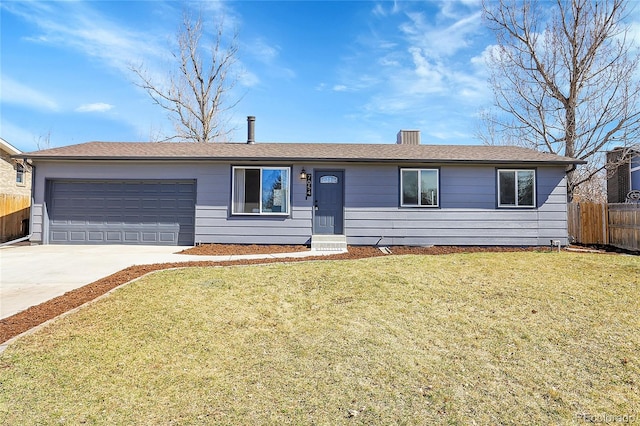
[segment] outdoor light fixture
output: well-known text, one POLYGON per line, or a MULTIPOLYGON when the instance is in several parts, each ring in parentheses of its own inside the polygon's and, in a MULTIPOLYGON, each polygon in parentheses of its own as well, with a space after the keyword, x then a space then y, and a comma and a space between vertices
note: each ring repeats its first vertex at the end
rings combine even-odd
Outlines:
POLYGON ((302 168, 302 169, 299 176, 301 180, 303 180, 307 179, 307 174, 304 168, 302 168))

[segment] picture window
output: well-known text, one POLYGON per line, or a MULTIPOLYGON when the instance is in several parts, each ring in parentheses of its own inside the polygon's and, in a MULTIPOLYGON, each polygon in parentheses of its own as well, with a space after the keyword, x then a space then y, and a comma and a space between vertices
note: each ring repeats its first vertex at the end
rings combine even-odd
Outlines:
POLYGON ((267 215, 278 215, 289 214, 289 208, 290 168, 272 167, 233 167, 233 189, 232 214, 267 215))

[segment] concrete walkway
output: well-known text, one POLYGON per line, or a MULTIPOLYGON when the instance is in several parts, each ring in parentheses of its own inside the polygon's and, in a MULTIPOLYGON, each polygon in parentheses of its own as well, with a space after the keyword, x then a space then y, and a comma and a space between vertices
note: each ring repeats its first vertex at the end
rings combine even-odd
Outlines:
POLYGON ((108 245, 103 246, 39 245, 24 245, 0 247, 0 318, 4 318, 63 294, 133 265, 175 262, 204 261, 219 261, 245 259, 300 257, 334 254, 336 252, 313 251, 259 255, 212 256, 182 255, 177 253, 189 247, 153 246, 130 246, 108 245))

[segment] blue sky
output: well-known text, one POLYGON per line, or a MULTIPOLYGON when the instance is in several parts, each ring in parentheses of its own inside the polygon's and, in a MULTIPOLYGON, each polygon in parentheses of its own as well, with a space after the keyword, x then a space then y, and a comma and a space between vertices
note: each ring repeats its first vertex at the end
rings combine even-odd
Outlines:
POLYGON ((393 143, 399 129, 421 129, 423 143, 446 144, 476 144, 477 113, 492 104, 483 55, 494 39, 482 23, 480 1, 235 1, 213 2, 136 1, 7 1, 0 2, 1 38, 0 136, 25 152, 34 150, 49 134, 51 147, 91 141, 147 141, 172 132, 166 111, 154 104, 146 93, 136 86, 129 64, 144 64, 151 74, 163 75, 168 51, 179 28, 183 9, 201 13, 210 30, 222 15, 230 32, 237 27, 239 38, 238 70, 240 74, 233 95, 241 99, 232 112, 232 141, 246 141, 246 115, 256 115, 256 142, 340 142, 393 143))

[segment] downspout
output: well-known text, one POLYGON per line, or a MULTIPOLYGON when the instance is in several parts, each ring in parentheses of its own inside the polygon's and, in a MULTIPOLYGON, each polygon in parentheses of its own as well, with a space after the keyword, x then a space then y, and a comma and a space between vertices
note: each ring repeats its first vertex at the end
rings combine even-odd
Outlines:
POLYGON ((35 199, 34 195, 35 187, 35 182, 36 168, 34 164, 30 164, 32 177, 31 188, 31 204, 30 208, 29 229, 29 234, 26 236, 3 243, 0 244, 0 247, 2 247, 13 244, 28 240, 33 236, 33 229, 34 203, 35 199))

